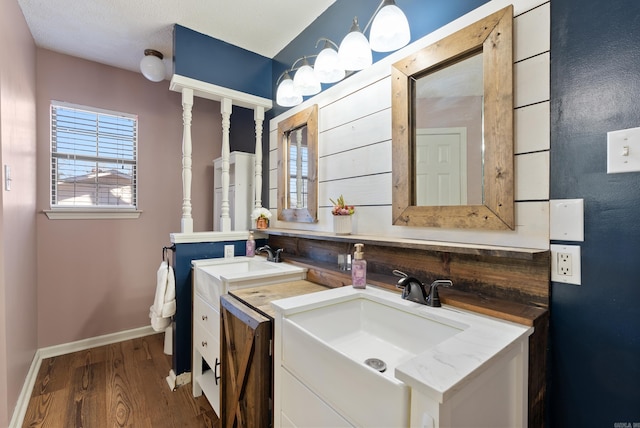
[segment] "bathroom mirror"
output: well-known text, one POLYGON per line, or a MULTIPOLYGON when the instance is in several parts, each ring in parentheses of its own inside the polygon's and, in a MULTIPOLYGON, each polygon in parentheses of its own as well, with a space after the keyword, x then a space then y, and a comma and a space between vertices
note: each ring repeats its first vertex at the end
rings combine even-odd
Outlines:
POLYGON ((278 126, 278 204, 277 211, 279 220, 293 222, 303 222, 310 223, 317 222, 317 149, 318 127, 318 109, 316 104, 280 122, 278 126))
POLYGON ((514 229, 513 106, 513 64, 512 43, 513 7, 509 6, 393 64, 392 69, 393 225, 455 228, 514 229))

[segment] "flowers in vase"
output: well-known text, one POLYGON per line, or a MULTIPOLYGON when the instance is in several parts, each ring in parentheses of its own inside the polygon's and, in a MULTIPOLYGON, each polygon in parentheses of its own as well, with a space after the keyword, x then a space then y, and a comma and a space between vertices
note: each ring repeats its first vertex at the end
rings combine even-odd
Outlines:
POLYGON ((268 222, 272 215, 270 211, 265 208, 261 207, 253 210, 251 217, 256 223, 256 227, 259 229, 266 229, 268 226, 268 222))
POLYGON ((332 215, 353 215, 355 212, 355 207, 352 205, 348 205, 345 203, 343 195, 339 195, 341 196, 335 201, 330 198, 331 203, 333 204, 332 215))
POLYGON ((253 210, 251 217, 254 221, 258 221, 257 220, 262 218, 263 219, 270 220, 272 213, 267 209, 263 207, 261 207, 253 210))

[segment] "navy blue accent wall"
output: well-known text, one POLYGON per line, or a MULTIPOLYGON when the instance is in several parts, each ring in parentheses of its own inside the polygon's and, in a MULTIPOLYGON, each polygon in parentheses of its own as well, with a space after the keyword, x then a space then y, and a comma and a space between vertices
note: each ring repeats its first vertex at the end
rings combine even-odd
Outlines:
MULTIPOLYGON (((345 35, 349 32, 353 18, 357 16, 360 28, 362 32, 378 6, 379 2, 370 0, 351 0, 336 2, 331 6, 288 45, 274 57, 272 94, 276 94, 276 81, 282 72, 290 67, 296 59, 306 55, 318 54, 323 46, 322 42, 316 49, 315 44, 321 36, 327 38, 339 45, 345 35)), ((441 0, 397 0, 395 4, 402 9, 408 19, 411 30, 411 42, 419 39, 487 2, 489 0, 460 0, 445 2, 441 0)), ((288 109, 274 104, 274 108, 270 112, 270 117, 274 117, 288 109)), ((376 62, 390 54, 373 52, 373 61, 376 62)), ((323 84, 323 90, 332 85, 323 84)), ((370 35, 367 29, 366 36, 370 35)))
MULTIPOLYGON (((224 245, 234 245, 234 252, 235 256, 245 255, 246 241, 227 241, 224 242, 176 244, 173 260, 173 265, 175 276, 176 298, 177 310, 174 318, 173 369, 176 375, 186 372, 191 371, 192 323, 192 286, 191 261, 203 259, 224 257, 224 245)), ((267 240, 257 240, 256 245, 263 245, 267 240)))
MULTIPOLYGON (((229 142, 231 151, 239 151, 249 153, 255 153, 255 146, 256 142, 254 112, 253 110, 233 105, 230 123, 230 131, 229 142)), ((263 147, 265 142, 265 137, 268 145, 268 124, 263 127, 263 147)))
POLYGON ((269 99, 272 99, 271 85, 272 77, 272 60, 268 58, 217 39, 213 38, 176 24, 174 28, 173 40, 174 46, 174 73, 202 81, 269 99))
POLYGON ((606 132, 640 126, 640 2, 635 0, 597 1, 571 0, 551 0, 551 198, 585 198, 585 241, 581 243, 582 261, 582 286, 553 283, 551 301, 551 370, 549 390, 550 425, 556 427, 613 427, 615 423, 640 423, 640 173, 606 174, 606 132))

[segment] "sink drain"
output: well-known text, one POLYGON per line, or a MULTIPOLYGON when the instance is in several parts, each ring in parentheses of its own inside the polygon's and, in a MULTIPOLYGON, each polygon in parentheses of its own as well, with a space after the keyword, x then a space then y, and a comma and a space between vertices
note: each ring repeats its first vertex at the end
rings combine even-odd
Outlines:
POLYGON ((387 367, 385 362, 380 359, 376 358, 368 358, 370 359, 366 359, 364 363, 368 366, 380 372, 385 372, 387 367))

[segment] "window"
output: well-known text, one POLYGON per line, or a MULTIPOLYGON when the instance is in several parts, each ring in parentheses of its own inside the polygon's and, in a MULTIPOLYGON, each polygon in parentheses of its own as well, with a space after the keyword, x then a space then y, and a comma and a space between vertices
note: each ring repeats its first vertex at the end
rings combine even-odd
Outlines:
POLYGON ((290 208, 300 208, 307 207, 308 183, 308 149, 305 145, 299 147, 292 143, 289 147, 289 170, 290 208))
POLYGON ((89 210, 116 210, 131 211, 137 209, 137 116, 128 114, 57 102, 51 102, 51 210, 63 209, 76 211, 89 210))

